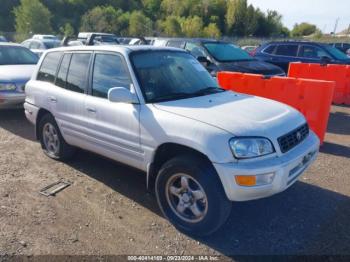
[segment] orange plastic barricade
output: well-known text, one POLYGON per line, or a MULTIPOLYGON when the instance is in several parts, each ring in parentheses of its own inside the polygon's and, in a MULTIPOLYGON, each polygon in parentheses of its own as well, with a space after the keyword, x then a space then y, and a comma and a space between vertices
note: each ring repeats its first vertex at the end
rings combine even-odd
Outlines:
POLYGON ((335 81, 336 83, 333 100, 332 102, 335 104, 346 104, 350 105, 349 96, 350 98, 350 67, 345 65, 327 65, 313 64, 295 63, 291 63, 289 69, 288 75, 291 77, 313 79, 329 81, 335 81))
POLYGON ((327 128, 332 100, 335 87, 335 82, 306 79, 299 79, 288 77, 274 77, 266 80, 262 75, 256 75, 231 72, 220 72, 218 75, 218 80, 221 87, 227 90, 268 98, 290 105, 302 113, 307 120, 310 127, 318 136, 322 144, 323 142, 327 128))

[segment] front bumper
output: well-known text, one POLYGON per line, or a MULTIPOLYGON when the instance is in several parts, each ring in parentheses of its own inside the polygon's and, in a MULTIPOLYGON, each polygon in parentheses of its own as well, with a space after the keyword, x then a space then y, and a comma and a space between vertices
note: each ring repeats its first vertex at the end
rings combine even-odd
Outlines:
POLYGON ((1 109, 14 108, 22 108, 25 98, 25 93, 15 92, 0 92, 0 107, 1 109))
POLYGON ((25 102, 24 105, 25 113, 26 117, 32 124, 36 125, 36 121, 39 110, 39 108, 29 103, 25 102))
POLYGON ((305 171, 316 159, 318 154, 320 142, 316 135, 311 131, 308 138, 289 152, 281 156, 272 158, 258 160, 242 161, 235 163, 220 164, 214 163, 214 167, 215 167, 223 185, 226 194, 229 200, 234 201, 246 201, 268 197, 281 192, 292 186, 305 171), (235 181, 235 175, 244 176, 260 175, 274 173, 275 175, 271 184, 264 185, 260 186, 246 187, 238 185, 235 181))

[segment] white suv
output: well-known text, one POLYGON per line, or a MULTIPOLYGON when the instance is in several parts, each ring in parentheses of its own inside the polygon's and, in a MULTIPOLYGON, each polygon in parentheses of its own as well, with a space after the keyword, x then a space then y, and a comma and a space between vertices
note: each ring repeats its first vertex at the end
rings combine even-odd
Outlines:
POLYGON ((295 110, 278 102, 222 90, 205 69, 192 55, 179 49, 135 46, 94 46, 90 47, 73 47, 50 50, 43 55, 31 80, 26 86, 25 112, 28 119, 36 125, 36 134, 46 155, 55 159, 65 159, 73 155, 75 147, 85 149, 145 171, 147 175, 147 186, 155 189, 157 200, 164 215, 178 228, 188 233, 203 235, 216 231, 228 218, 233 201, 246 201, 270 196, 289 188, 316 158, 319 147, 319 140, 309 128, 303 116, 295 110))

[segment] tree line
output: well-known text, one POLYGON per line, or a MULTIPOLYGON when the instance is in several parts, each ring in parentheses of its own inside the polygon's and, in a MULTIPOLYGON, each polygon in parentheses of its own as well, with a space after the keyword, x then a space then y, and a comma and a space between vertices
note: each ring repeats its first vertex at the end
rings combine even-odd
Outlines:
MULTIPOLYGON (((247 0, 2 0, 2 7, 0 11, 0 31, 15 31, 20 35, 44 33, 52 33, 64 35, 73 35, 80 31, 93 31, 113 33, 119 36, 168 36, 209 37, 218 38, 222 36, 237 37, 249 36, 258 37, 287 37, 292 33, 282 24, 282 16, 276 11, 272 10, 264 12, 252 5, 248 5, 247 0)), ((304 24, 298 25, 298 35, 305 28, 304 24)), ((311 33, 315 33, 316 27, 311 29, 311 33)), ((309 31, 310 27, 306 26, 309 31)))

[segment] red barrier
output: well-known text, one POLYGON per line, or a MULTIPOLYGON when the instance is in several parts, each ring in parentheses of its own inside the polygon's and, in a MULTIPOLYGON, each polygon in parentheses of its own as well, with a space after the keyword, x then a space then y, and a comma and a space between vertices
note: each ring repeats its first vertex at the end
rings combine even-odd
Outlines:
POLYGON ((317 134, 320 139, 321 143, 323 143, 328 123, 331 104, 335 86, 335 82, 315 80, 278 77, 274 77, 266 80, 262 75, 257 75, 227 72, 220 72, 218 75, 218 79, 220 86, 227 90, 231 90, 236 92, 259 96, 271 99, 290 105, 302 113, 307 120, 311 129, 317 134))
POLYGON ((327 65, 313 64, 295 63, 291 63, 289 69, 289 76, 291 77, 313 79, 329 81, 335 81, 336 83, 333 100, 333 104, 345 104, 350 105, 350 67, 343 65, 327 65))

